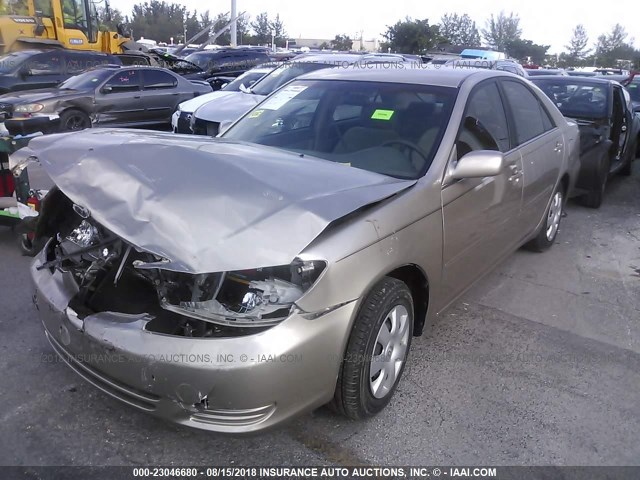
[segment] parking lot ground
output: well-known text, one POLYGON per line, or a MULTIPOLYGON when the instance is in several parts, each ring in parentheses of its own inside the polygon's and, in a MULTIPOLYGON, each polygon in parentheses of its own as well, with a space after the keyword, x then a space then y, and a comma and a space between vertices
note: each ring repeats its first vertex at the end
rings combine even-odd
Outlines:
MULTIPOLYGON (((531 465, 640 465, 640 223, 640 162, 636 162, 633 177, 612 179, 602 208, 596 212, 570 201, 556 245, 543 255, 519 250, 460 299, 423 337, 414 339, 405 374, 389 407, 378 416, 365 422, 350 422, 321 408, 274 431, 247 437, 231 437, 175 426, 133 410, 87 384, 53 355, 31 301, 32 291, 27 272, 30 259, 20 255, 10 230, 0 229, 0 436, 5 440, 0 451, 1 465, 324 465, 436 465, 440 464, 531 465)), ((32 182, 41 180, 38 172, 33 172, 32 182)))

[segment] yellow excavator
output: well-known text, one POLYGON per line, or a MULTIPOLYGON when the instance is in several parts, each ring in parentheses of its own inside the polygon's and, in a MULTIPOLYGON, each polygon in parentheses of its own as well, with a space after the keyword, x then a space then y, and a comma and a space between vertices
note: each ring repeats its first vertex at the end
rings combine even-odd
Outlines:
MULTIPOLYGON (((56 47, 69 49, 86 50, 115 54, 140 49, 120 25, 116 31, 103 31, 98 22, 98 16, 93 0, 26 0, 27 11, 25 15, 0 14, 0 54, 28 49, 49 48, 56 47)), ((6 12, 7 6, 0 0, 0 4, 6 12)))

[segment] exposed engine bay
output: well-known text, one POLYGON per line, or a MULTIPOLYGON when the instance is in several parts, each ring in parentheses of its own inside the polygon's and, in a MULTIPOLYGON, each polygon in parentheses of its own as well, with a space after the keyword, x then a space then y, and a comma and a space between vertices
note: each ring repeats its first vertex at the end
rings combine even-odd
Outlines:
POLYGON ((146 252, 128 243, 93 220, 89 211, 73 203, 58 189, 54 187, 44 208, 37 235, 50 238, 45 248, 45 262, 36 268, 62 272, 75 282, 76 294, 69 304, 81 320, 92 313, 108 311, 130 314, 148 314, 151 319, 144 328, 157 333, 193 337, 239 336, 258 332, 277 324, 289 316, 295 307, 295 303, 318 278, 326 265, 323 261, 304 261, 297 259, 289 265, 269 267, 229 272, 218 272, 194 274, 167 270, 157 267, 166 261, 157 255, 146 252))

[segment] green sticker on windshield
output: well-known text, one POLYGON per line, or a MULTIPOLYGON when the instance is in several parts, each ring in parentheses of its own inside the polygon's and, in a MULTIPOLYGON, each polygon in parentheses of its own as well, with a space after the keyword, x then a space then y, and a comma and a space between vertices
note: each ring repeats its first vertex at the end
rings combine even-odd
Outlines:
POLYGON ((377 109, 371 114, 371 119, 382 120, 390 120, 394 113, 394 111, 392 110, 377 109))
POLYGON ((260 116, 263 112, 265 110, 255 110, 255 111, 250 114, 249 114, 248 118, 256 118, 260 116))

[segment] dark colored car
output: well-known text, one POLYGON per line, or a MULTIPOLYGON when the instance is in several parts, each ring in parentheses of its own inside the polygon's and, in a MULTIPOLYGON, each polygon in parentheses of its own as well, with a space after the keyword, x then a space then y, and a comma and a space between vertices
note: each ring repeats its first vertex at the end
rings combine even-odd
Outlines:
POLYGON ((630 81, 625 83, 625 88, 630 96, 634 112, 640 114, 640 76, 636 76, 630 81))
POLYGON ((634 114, 629 96, 619 83, 602 78, 591 78, 552 76, 534 78, 530 80, 536 85, 556 104, 564 116, 576 121, 580 130, 580 145, 581 171, 575 187, 582 194, 581 200, 584 205, 596 209, 601 205, 608 177, 615 172, 630 176, 633 161, 636 155, 637 145, 639 141, 640 117, 634 114))
POLYGON ((271 61, 269 56, 263 49, 245 48, 226 48, 215 50, 204 50, 192 53, 184 59, 202 69, 202 73, 195 73, 187 75, 187 78, 199 79, 203 80, 210 77, 229 72, 236 72, 235 76, 259 65, 271 61))
POLYGON ((568 74, 565 70, 561 69, 527 69, 527 73, 529 77, 542 76, 568 76, 568 74))
POLYGON ((0 96, 0 104, 11 118, 5 119, 5 126, 11 134, 25 134, 40 131, 47 133, 59 131, 81 130, 92 126, 143 126, 169 124, 172 113, 179 103, 202 94, 210 92, 211 88, 206 82, 190 81, 166 69, 155 67, 103 67, 80 74, 62 83, 59 87, 0 96))
POLYGON ((54 87, 63 81, 88 69, 106 65, 121 65, 123 61, 117 56, 97 52, 56 49, 49 50, 26 50, 10 53, 0 57, 0 94, 17 91, 54 87))

